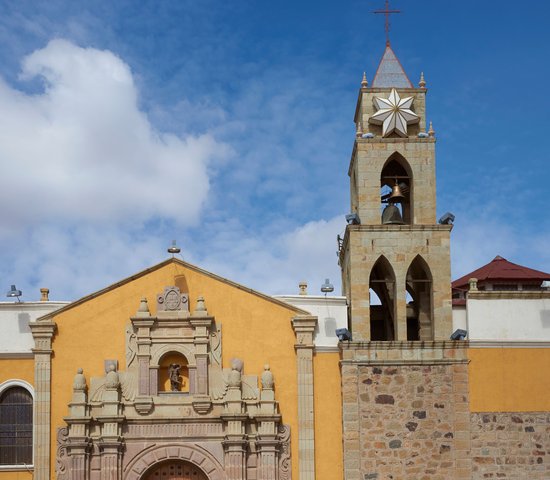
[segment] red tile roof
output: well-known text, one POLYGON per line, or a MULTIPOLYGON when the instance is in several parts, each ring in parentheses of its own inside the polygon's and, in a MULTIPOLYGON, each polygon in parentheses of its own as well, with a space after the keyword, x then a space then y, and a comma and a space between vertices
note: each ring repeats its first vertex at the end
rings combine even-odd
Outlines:
POLYGON ((452 288, 458 288, 467 287, 469 278, 477 278, 479 283, 490 281, 503 281, 521 283, 534 283, 541 282, 545 280, 550 280, 550 274, 512 263, 500 256, 496 256, 491 262, 466 275, 459 278, 452 282, 452 288))

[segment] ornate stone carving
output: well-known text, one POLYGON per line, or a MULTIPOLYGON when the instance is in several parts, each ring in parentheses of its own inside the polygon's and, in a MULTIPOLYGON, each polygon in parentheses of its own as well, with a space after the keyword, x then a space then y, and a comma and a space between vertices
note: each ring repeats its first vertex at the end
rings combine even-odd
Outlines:
POLYGON ((262 389, 273 389, 274 385, 274 381, 272 372, 270 371, 270 367, 267 363, 264 367, 264 371, 261 376, 261 379, 262 389))
POLYGON ((240 388, 242 379, 241 378, 242 374, 243 364, 242 360, 238 359, 233 359, 232 362, 231 371, 229 374, 228 383, 229 387, 235 387, 240 388))
POLYGON ((74 378, 73 385, 73 390, 76 391, 86 391, 87 387, 85 376, 83 374, 83 368, 78 368, 77 373, 74 378))
POLYGON ((106 376, 105 387, 108 389, 116 389, 120 386, 120 382, 119 375, 116 371, 115 366, 111 364, 109 367, 109 370, 106 376))
MULTIPOLYGON (((137 393, 137 380, 135 374, 131 372, 118 372, 121 392, 123 399, 132 403, 136 397, 137 393)), ((90 400, 93 402, 99 402, 103 401, 103 396, 106 387, 105 383, 106 381, 106 377, 101 377, 99 378, 93 378, 91 382, 90 393, 90 400)))
POLYGON ((292 471, 291 464, 291 455, 290 432, 291 434, 290 426, 288 425, 279 424, 279 438, 280 442, 279 465, 279 480, 290 480, 292 471))
POLYGON ((132 324, 127 325, 125 334, 126 340, 126 367, 130 368, 134 362, 137 354, 137 337, 136 333, 132 324))
POLYGON ((261 392, 258 386, 260 375, 245 375, 243 360, 233 359, 229 368, 222 368, 221 329, 207 312, 203 297, 197 298, 197 305, 192 315, 182 307, 182 298, 188 299, 187 294, 182 295, 176 287, 167 287, 163 295, 159 295, 159 310, 156 316, 152 316, 144 299, 124 331, 126 340, 126 371, 119 371, 117 361, 105 361, 105 375, 89 379, 89 396, 83 372, 79 370, 74 378, 72 399, 66 419, 69 427, 58 434, 57 471, 59 480, 98 480, 100 476, 127 480, 140 478, 156 463, 174 458, 198 463, 210 480, 245 480, 249 478, 290 479, 290 460, 289 431, 279 427, 281 419, 275 399, 273 376, 267 364, 261 374, 261 392), (165 392, 159 384, 175 387, 178 365, 185 365, 190 388, 183 393, 179 387, 165 392), (168 365, 172 366, 172 375, 167 376, 168 365), (178 298, 169 292, 178 292, 178 298))
POLYGON ((212 365, 217 365, 221 367, 222 361, 222 352, 221 329, 221 325, 215 325, 213 329, 210 334, 210 356, 212 365))
POLYGON ((57 441, 56 456, 56 476, 57 480, 67 480, 68 478, 69 456, 68 458, 66 442, 68 438, 69 432, 68 427, 62 427, 57 429, 57 433, 56 437, 57 441))
POLYGON ((201 317, 206 316, 208 315, 204 299, 201 295, 197 299, 195 310, 193 312, 193 316, 196 317, 201 317))
POLYGON ((189 312, 189 307, 188 294, 184 293, 185 294, 180 293, 179 287, 172 286, 166 287, 163 293, 157 296, 157 312, 173 312, 182 311, 189 312))

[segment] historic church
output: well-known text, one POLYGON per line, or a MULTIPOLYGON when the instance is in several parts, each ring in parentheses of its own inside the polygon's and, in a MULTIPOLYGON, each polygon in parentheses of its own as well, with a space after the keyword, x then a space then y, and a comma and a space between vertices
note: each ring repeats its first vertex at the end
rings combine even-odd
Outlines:
MULTIPOLYGON (((69 480, 359 480, 529 478, 550 479, 550 340, 474 339, 456 323, 451 286, 450 249, 451 218, 436 219, 435 133, 426 119, 426 82, 422 74, 416 86, 410 81, 389 42, 371 82, 363 75, 354 116, 353 148, 349 166, 351 202, 345 234, 339 245, 345 324, 331 347, 322 343, 324 320, 308 308, 265 295, 174 258, 170 259, 72 303, 57 305, 27 320, 33 344, 29 350, 0 354, 0 479, 69 480)), ((490 314, 500 304, 505 312, 513 302, 543 302, 535 324, 548 327, 549 291, 491 289, 481 292, 473 280, 457 300, 485 302, 479 323, 496 321, 490 314)), ((470 303, 470 326, 474 325, 474 303, 470 303)), ((550 278, 541 271, 534 284, 550 278)))

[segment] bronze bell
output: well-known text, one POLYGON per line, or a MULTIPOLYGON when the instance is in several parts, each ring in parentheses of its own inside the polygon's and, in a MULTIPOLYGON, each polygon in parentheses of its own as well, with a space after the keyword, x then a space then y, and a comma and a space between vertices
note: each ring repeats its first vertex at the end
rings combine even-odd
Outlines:
POLYGON ((390 203, 402 203, 405 198, 398 183, 396 182, 394 186, 392 187, 392 191, 388 199, 389 204, 390 203))
POLYGON ((390 204, 385 207, 382 213, 382 224, 390 224, 405 225, 401 215, 399 208, 394 204, 390 204))

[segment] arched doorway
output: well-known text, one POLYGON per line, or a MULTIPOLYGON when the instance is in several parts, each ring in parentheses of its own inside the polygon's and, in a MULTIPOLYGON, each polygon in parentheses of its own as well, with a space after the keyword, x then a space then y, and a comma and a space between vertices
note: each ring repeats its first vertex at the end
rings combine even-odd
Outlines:
POLYGON ((150 469, 142 476, 141 480, 209 480, 205 473, 195 465, 189 462, 179 460, 163 462, 154 466, 150 469))

